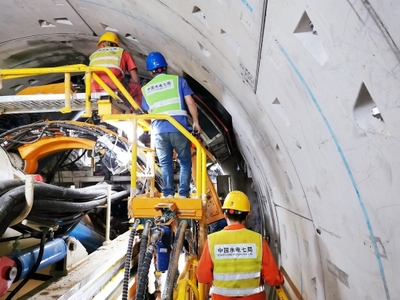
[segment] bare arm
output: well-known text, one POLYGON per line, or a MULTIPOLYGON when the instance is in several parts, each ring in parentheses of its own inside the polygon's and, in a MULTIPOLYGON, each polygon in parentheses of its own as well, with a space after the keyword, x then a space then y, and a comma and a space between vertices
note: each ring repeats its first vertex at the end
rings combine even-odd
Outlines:
POLYGON ((138 70, 134 60, 130 53, 125 50, 124 49, 122 56, 122 60, 121 64, 123 61, 125 65, 120 67, 124 70, 127 70, 131 76, 130 81, 132 83, 138 84, 139 83, 139 79, 138 70))
POLYGON ((197 131, 198 135, 199 134, 203 131, 202 130, 199 124, 198 117, 198 112, 197 107, 194 100, 191 95, 188 95, 184 97, 184 98, 190 113, 193 119, 193 130, 197 131))
POLYGON ((131 77, 130 82, 138 84, 139 82, 139 78, 138 74, 137 69, 132 69, 130 72, 131 77))

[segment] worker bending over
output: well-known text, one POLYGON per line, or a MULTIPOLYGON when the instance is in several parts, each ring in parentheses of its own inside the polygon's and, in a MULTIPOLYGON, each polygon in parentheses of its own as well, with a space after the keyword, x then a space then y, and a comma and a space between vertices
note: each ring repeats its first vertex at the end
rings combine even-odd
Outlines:
MULTIPOLYGON (((141 106, 142 96, 137 67, 133 58, 128 52, 119 46, 119 40, 117 35, 113 32, 105 32, 100 38, 97 45, 98 50, 91 54, 89 66, 96 67, 107 67, 117 78, 123 85, 138 105, 140 108, 141 106), (130 82, 122 82, 127 72, 130 74, 130 82)), ((95 72, 113 91, 118 91, 117 87, 105 72, 95 72)), ((93 80, 92 83, 92 91, 97 92, 104 91, 99 84, 93 80)), ((129 107, 131 106, 126 100, 125 104, 129 107)))
POLYGON ((278 268, 270 249, 265 239, 258 233, 246 229, 245 224, 250 213, 250 202, 247 196, 243 192, 237 191, 232 191, 226 197, 222 208, 228 225, 221 231, 209 235, 199 262, 197 270, 197 278, 200 283, 208 284, 212 283, 211 294, 213 300, 232 300, 236 299, 245 300, 266 300, 266 295, 264 288, 264 282, 271 286, 278 286, 284 284, 284 279, 278 268))

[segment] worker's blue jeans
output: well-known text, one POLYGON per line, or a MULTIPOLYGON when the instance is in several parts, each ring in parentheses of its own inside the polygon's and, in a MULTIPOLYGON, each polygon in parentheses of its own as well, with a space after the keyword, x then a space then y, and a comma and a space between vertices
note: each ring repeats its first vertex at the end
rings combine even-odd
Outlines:
POLYGON ((190 190, 191 172, 192 163, 191 158, 190 142, 181 132, 172 132, 170 133, 163 133, 155 135, 155 143, 156 151, 161 169, 164 186, 162 189, 163 195, 166 197, 175 194, 174 183, 173 154, 173 149, 175 149, 180 167, 179 196, 189 197, 190 190))

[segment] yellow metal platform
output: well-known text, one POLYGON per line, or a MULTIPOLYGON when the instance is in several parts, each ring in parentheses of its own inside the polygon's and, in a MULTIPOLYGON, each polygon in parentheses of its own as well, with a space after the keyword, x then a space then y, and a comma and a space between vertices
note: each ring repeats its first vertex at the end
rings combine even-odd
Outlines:
POLYGON ((200 220, 205 213, 205 208, 201 199, 181 198, 177 199, 171 198, 144 198, 136 197, 132 199, 132 208, 133 214, 135 218, 153 218, 157 216, 161 216, 161 210, 158 208, 163 205, 167 208, 171 207, 176 210, 179 218, 200 220), (175 204, 175 207, 172 207, 171 204, 175 204))

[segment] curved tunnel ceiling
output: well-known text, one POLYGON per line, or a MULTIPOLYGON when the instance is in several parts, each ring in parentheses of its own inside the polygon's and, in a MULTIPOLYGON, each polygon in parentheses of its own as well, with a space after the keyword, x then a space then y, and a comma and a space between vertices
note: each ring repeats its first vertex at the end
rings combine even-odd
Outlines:
MULTIPOLYGON (((166 57, 172 73, 190 76, 211 93, 231 115, 235 135, 246 162, 247 174, 254 182, 250 189, 256 190, 258 201, 252 209, 268 221, 255 228, 260 231, 269 228, 272 233, 271 244, 289 278, 287 289, 291 298, 316 299, 395 299, 400 293, 400 287, 397 283, 400 260, 398 255, 399 231, 400 158, 399 151, 400 63, 398 26, 400 1, 356 0, 317 1, 299 0, 270 1, 248 0, 205 0, 201 1, 153 0, 142 1, 114 0, 85 1, 73 0, 13 0, 0 3, 0 68, 20 68, 57 66, 65 64, 87 63, 87 56, 95 50, 98 37, 106 30, 117 31, 123 46, 132 53, 142 76, 146 76, 144 60, 149 51, 161 51, 166 57)), ((22 86, 52 82, 57 78, 47 77, 4 82, 0 95, 14 94, 22 86)))

